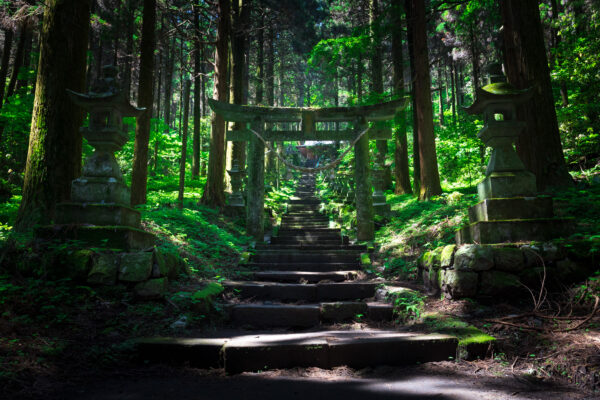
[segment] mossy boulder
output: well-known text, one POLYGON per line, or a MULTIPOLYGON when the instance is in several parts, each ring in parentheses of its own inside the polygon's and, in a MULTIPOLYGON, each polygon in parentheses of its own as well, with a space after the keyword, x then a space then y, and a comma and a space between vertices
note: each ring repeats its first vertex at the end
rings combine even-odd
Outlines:
POLYGON ((150 278, 152 271, 154 258, 152 252, 138 252, 136 253, 125 253, 121 255, 118 280, 126 282, 143 282, 150 278))
POLYGON ((525 268, 525 257, 522 250, 517 248, 511 247, 495 247, 493 250, 494 263, 497 270, 508 272, 519 272, 525 268))
POLYGON ((135 285, 134 290, 135 295, 141 298, 145 299, 149 299, 160 298, 164 295, 167 290, 168 286, 168 279, 163 277, 164 278, 151 279, 144 282, 139 283, 135 285))
POLYGON ((484 295, 493 295, 510 292, 521 287, 519 279, 516 275, 500 271, 485 271, 481 273, 481 278, 480 293, 484 295))
POLYGON ((448 245, 444 247, 443 247, 440 254, 440 266, 443 268, 448 268, 453 265, 454 260, 454 256, 456 248, 456 245, 448 245))
POLYGON ((441 284, 442 290, 452 298, 457 299, 467 297, 472 297, 477 294, 478 274, 479 273, 466 271, 448 270, 443 270, 441 276, 442 280, 441 284))
POLYGON ((435 295, 439 294, 441 285, 440 282, 440 278, 443 270, 436 268, 430 268, 428 269, 423 269, 422 274, 423 282, 427 292, 427 294, 431 295, 435 295))
POLYGON ((91 269, 93 261, 94 255, 94 251, 87 249, 82 249, 76 251, 72 253, 66 257, 67 269, 67 276, 76 281, 84 281, 88 275, 91 269))
POLYGON ((461 271, 483 271, 492 269, 494 265, 494 256, 492 247, 484 245, 464 245, 457 248, 454 258, 454 269, 461 271))
POLYGON ((88 283, 102 285, 114 285, 117 278, 119 258, 118 254, 109 254, 105 253, 103 254, 99 254, 95 259, 87 278, 88 283))

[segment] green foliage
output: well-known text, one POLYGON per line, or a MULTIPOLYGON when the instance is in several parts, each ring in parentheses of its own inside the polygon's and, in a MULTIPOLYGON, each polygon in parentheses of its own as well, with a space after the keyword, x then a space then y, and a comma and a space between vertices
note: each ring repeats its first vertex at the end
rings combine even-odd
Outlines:
POLYGON ((408 289, 403 289, 405 290, 390 293, 388 296, 394 307, 394 312, 397 316, 400 322, 405 322, 411 320, 417 320, 420 318, 424 305, 425 296, 421 292, 408 289))

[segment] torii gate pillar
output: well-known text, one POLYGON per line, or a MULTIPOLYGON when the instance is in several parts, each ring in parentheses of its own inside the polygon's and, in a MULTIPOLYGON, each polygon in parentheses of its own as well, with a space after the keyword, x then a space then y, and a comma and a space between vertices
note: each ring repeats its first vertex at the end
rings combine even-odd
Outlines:
MULTIPOLYGON (((264 239, 264 175, 265 147, 261 140, 252 135, 249 139, 247 162, 248 166, 247 201, 247 208, 246 229, 247 233, 261 243, 264 239)), ((251 123, 251 128, 257 132, 262 133, 264 128, 264 122, 259 118, 251 123)))
MULTIPOLYGON (((370 179, 369 158, 369 138, 367 133, 355 144, 354 149, 355 155, 354 159, 355 165, 354 172, 357 219, 357 239, 360 241, 370 241, 374 239, 374 216, 372 190, 370 179)), ((360 118, 355 125, 355 130, 359 132, 367 128, 368 125, 364 118, 360 118)))

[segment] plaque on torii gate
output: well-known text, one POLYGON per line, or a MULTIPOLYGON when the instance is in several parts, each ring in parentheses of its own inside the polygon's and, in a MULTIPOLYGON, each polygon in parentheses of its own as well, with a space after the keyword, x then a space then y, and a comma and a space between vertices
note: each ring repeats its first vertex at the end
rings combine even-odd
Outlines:
POLYGON ((408 100, 402 99, 366 106, 319 108, 309 107, 296 107, 292 108, 237 105, 208 99, 211 109, 226 121, 238 123, 237 129, 227 130, 226 141, 248 141, 248 170, 246 220, 247 232, 258 240, 263 240, 264 196, 264 142, 301 141, 347 141, 354 142, 355 162, 355 180, 357 219, 357 240, 374 240, 373 203, 369 173, 369 140, 392 139, 392 129, 384 123, 393 119, 397 112, 405 108, 408 100), (354 125, 347 129, 319 129, 318 123, 348 123, 354 125), (274 130, 280 124, 286 124, 286 130, 274 130), (273 128, 265 129, 267 123, 273 128), (369 122, 374 122, 373 126, 369 128, 369 122))

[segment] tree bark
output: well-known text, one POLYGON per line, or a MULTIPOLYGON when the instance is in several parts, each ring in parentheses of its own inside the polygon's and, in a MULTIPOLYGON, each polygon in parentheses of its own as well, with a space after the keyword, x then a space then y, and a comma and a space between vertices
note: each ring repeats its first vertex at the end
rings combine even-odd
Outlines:
MULTIPOLYGON (((249 2, 246 0, 234 0, 232 10, 233 17, 232 54, 232 76, 233 104, 244 104, 245 92, 244 94, 245 84, 246 40, 249 16, 249 2)), ((240 168, 244 169, 246 160, 246 142, 232 142, 232 159, 237 160, 240 168)), ((235 123, 233 129, 242 129, 245 127, 240 123, 235 123)))
POLYGON ((0 109, 2 108, 3 104, 5 90, 6 84, 6 79, 8 75, 8 71, 9 65, 12 46, 14 34, 13 30, 9 28, 10 29, 5 29, 5 33, 3 50, 2 61, 0 67, 0 109))
MULTIPOLYGON (((408 160, 408 148, 406 132, 406 110, 401 110, 396 114, 395 123, 396 128, 394 133, 395 145, 394 159, 395 163, 394 175, 395 179, 395 194, 408 194, 412 193, 408 160)), ((404 65, 404 58, 402 46, 402 27, 400 14, 401 10, 401 0, 392 0, 392 11, 394 18, 394 22, 392 26, 392 46, 393 76, 394 94, 399 97, 405 96, 404 65)))
POLYGON ((8 87, 6 93, 5 101, 14 94, 19 73, 22 67, 23 57, 27 35, 26 30, 25 24, 21 24, 19 38, 14 58, 12 71, 8 87))
MULTIPOLYGON (((200 203, 216 207, 223 207, 225 204, 224 185, 225 163, 225 122, 221 116, 213 113, 208 168, 207 180, 202 198, 200 203)), ((218 0, 218 11, 219 19, 217 29, 217 38, 215 55, 214 98, 220 101, 228 101, 228 44, 230 28, 230 0, 218 0)))
POLYGON ((257 34, 257 71, 256 94, 255 103, 260 106, 263 102, 264 73, 264 17, 262 14, 260 20, 260 25, 257 34))
MULTIPOLYGON (((383 96, 384 89, 383 84, 383 76, 382 71, 383 67, 382 62, 382 57, 381 38, 379 32, 380 29, 377 25, 377 19, 379 15, 379 7, 378 0, 371 0, 370 9, 370 18, 372 42, 371 67, 372 91, 379 96, 383 96)), ((376 145, 377 151, 384 163, 383 168, 385 165, 385 159, 387 152, 387 140, 377 140, 376 145)))
POLYGON ((146 203, 146 192, 148 169, 148 149, 150 134, 150 128, 154 99, 153 91, 154 53, 156 45, 155 31, 156 19, 156 0, 144 0, 142 31, 139 80, 138 101, 138 106, 146 108, 146 112, 141 115, 137 120, 135 136, 131 190, 131 204, 134 206, 146 203))
POLYGON ((197 6, 194 6, 194 26, 195 32, 194 36, 195 42, 194 65, 194 95, 193 114, 194 122, 193 141, 192 146, 193 150, 192 169, 192 179, 198 179, 200 172, 200 154, 201 150, 200 137, 200 114, 201 92, 201 56, 200 28, 199 11, 197 6))
POLYGON ((66 89, 81 92, 85 90, 86 67, 86 57, 90 19, 90 0, 47 0, 44 12, 40 48, 40 55, 28 153, 24 179, 23 196, 18 212, 15 229, 19 231, 25 231, 37 224, 48 224, 54 219, 56 203, 68 200, 70 196, 71 181, 79 176, 81 168, 82 138, 79 129, 83 120, 83 111, 75 106, 68 96, 66 89))
POLYGON ((30 21, 26 21, 24 24, 25 34, 25 44, 22 61, 21 70, 25 75, 17 79, 16 90, 20 90, 27 87, 29 82, 29 72, 31 65, 31 58, 33 33, 33 29, 32 25, 30 21))
POLYGON ((418 135, 420 166, 420 183, 419 200, 426 200, 442 193, 439 177, 433 123, 433 114, 431 98, 431 82, 427 41, 425 3, 421 0, 410 0, 411 6, 411 15, 414 20, 412 27, 414 38, 414 63, 415 67, 414 92, 418 125, 418 135))
POLYGON ((531 100, 519 108, 519 117, 527 122, 527 127, 519 136, 516 147, 519 155, 527 168, 536 175, 538 190, 544 190, 550 187, 567 187, 572 185, 573 181, 566 167, 560 138, 544 41, 538 6, 538 2, 534 0, 501 0, 502 21, 504 26, 505 64, 509 82, 521 90, 533 86, 535 93, 531 100))
POLYGON ((412 133, 413 149, 413 178, 414 192, 419 194, 420 188, 420 159, 419 150, 418 129, 417 106, 415 94, 415 78, 416 74, 415 70, 414 33, 414 25, 415 21, 412 8, 411 0, 405 0, 405 9, 407 25, 407 41, 409 53, 410 73, 411 101, 411 105, 413 125, 412 133))
POLYGON ((185 173, 187 157, 188 126, 189 122, 189 113, 190 91, 191 81, 187 78, 184 83, 183 104, 183 111, 182 144, 179 177, 178 207, 178 209, 183 209, 183 205, 185 182, 185 173))

